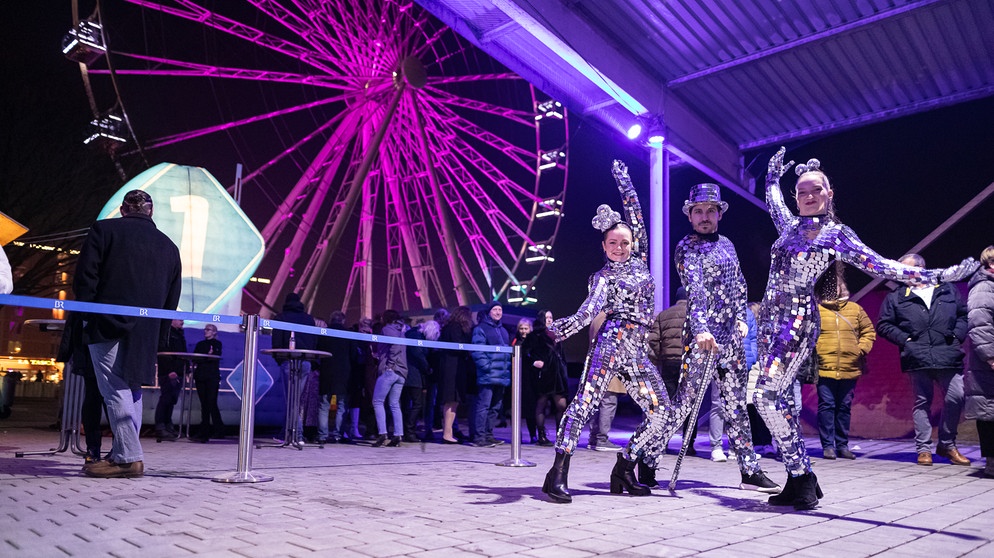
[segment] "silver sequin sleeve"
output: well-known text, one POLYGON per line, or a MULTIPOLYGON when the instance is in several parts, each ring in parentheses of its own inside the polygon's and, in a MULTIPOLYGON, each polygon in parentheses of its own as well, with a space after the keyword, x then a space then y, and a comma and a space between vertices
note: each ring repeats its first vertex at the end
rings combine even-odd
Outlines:
POLYGON ((572 315, 555 320, 550 329, 555 335, 556 341, 562 341, 573 335, 589 325, 597 314, 606 309, 610 296, 615 289, 609 277, 611 270, 609 266, 605 267, 592 275, 588 283, 588 296, 577 311, 572 315))

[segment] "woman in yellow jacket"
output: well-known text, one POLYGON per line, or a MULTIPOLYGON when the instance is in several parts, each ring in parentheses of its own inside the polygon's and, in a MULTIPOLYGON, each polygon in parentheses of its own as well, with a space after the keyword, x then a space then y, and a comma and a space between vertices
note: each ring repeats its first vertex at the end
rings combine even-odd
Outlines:
POLYGON ((866 356, 871 349, 876 337, 873 323, 861 306, 848 300, 849 290, 842 283, 837 300, 823 301, 819 306, 821 321, 821 331, 816 348, 819 368, 817 389, 819 401, 818 408, 818 428, 825 459, 856 459, 848 446, 852 403, 857 379, 864 370, 866 356))

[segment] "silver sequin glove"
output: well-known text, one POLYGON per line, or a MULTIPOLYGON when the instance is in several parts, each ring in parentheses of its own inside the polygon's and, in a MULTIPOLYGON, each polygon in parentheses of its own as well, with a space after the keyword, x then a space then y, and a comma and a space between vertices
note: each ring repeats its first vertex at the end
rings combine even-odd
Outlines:
POLYGON ((778 182, 781 177, 787 172, 794 163, 793 159, 784 165, 783 161, 785 153, 785 147, 781 147, 771 158, 768 164, 767 184, 774 181, 778 182))
POLYGON ((939 277, 940 282, 947 283, 959 282, 967 279, 973 275, 980 266, 980 263, 970 256, 958 264, 949 267, 942 270, 939 277))

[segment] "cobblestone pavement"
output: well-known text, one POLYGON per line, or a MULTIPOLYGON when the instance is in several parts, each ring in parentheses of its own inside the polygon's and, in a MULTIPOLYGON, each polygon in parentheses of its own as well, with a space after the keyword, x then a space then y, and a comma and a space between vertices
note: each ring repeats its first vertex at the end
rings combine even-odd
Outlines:
MULTIPOLYGON (((93 479, 81 475, 82 458, 67 453, 16 458, 14 452, 46 449, 56 443, 59 434, 26 421, 0 421, 0 556, 109 556, 150 558, 196 555, 216 557, 329 556, 337 558, 406 556, 419 557, 482 556, 582 557, 587 556, 876 556, 994 556, 994 479, 981 477, 978 447, 960 447, 975 465, 955 466, 938 457, 933 467, 916 466, 912 440, 859 440, 856 461, 813 459, 825 497, 817 510, 802 512, 769 506, 759 493, 738 490, 739 475, 733 462, 717 463, 698 456, 685 458, 676 497, 661 488, 642 498, 610 495, 608 480, 615 454, 578 449, 571 463, 570 486, 575 501, 570 505, 552 504, 539 489, 552 459, 552 449, 524 445, 521 458, 537 463, 537 467, 503 467, 494 465, 511 457, 510 443, 489 449, 455 445, 405 444, 398 448, 372 448, 368 442, 304 449, 254 449, 251 471, 274 476, 272 483, 220 484, 210 479, 236 471, 239 446, 234 438, 203 444, 144 439, 146 476, 138 479, 93 479)), ((766 457, 761 461, 770 477, 782 483, 786 475, 780 463, 766 457)), ((675 458, 669 455, 658 473, 665 484, 675 458)), ((709 456, 705 433, 696 444, 702 456, 709 456)), ((509 440, 508 428, 496 434, 509 440)))

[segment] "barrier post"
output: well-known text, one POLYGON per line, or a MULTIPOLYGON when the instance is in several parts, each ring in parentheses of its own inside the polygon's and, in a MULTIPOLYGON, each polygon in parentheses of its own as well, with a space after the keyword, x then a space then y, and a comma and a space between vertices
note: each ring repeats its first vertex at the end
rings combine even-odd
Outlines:
POLYGON ((512 375, 511 380, 512 398, 511 427, 511 458, 507 460, 496 463, 497 466, 518 467, 535 467, 535 463, 527 461, 521 459, 521 431, 522 383, 521 349, 520 345, 515 345, 512 350, 512 375))
POLYGON ((272 481, 274 477, 251 472, 254 430, 255 382, 258 344, 259 316, 255 314, 245 315, 245 347, 244 352, 239 440, 237 468, 236 472, 215 477, 213 482, 232 483, 251 483, 272 481))

